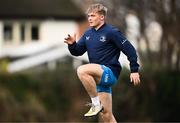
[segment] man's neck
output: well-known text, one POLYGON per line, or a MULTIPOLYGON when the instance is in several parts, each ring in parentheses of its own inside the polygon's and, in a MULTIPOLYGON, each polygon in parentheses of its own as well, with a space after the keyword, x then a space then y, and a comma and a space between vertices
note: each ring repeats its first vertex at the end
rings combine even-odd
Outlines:
POLYGON ((103 24, 104 26, 105 22, 103 22, 96 27, 95 28, 96 32, 103 24))

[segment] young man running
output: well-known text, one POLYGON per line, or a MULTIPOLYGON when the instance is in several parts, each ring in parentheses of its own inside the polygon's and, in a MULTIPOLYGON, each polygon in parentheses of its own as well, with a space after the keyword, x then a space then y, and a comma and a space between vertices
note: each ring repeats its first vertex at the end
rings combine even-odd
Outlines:
POLYGON ((87 11, 88 20, 90 27, 84 34, 79 41, 75 42, 76 38, 74 34, 74 36, 67 35, 64 42, 68 44, 68 47, 71 54, 75 56, 79 56, 84 54, 87 50, 89 61, 91 63, 78 67, 77 72, 78 76, 90 97, 92 102, 92 105, 90 109, 84 116, 89 117, 87 116, 92 116, 96 115, 100 112, 103 122, 116 122, 112 112, 112 92, 111 87, 116 83, 118 78, 120 74, 121 68, 119 61, 118 61, 121 51, 126 55, 130 63, 130 69, 131 71, 130 76, 130 80, 137 86, 140 82, 140 77, 138 72, 139 66, 137 62, 137 55, 135 49, 131 44, 122 34, 118 29, 110 25, 105 23, 105 19, 107 11, 107 8, 101 4, 92 4, 87 11))

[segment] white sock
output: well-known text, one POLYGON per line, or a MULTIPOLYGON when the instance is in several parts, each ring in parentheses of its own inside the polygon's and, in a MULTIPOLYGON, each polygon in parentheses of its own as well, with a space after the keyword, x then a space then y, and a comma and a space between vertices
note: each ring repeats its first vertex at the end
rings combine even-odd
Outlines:
POLYGON ((100 105, 100 100, 98 96, 91 98, 92 104, 96 106, 99 105, 100 105))

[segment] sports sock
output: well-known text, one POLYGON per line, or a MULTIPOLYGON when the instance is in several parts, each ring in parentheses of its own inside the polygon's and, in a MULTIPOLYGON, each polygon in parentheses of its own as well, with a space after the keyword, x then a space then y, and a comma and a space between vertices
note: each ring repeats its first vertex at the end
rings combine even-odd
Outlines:
POLYGON ((92 104, 96 106, 99 105, 100 105, 100 100, 98 96, 91 98, 92 104))

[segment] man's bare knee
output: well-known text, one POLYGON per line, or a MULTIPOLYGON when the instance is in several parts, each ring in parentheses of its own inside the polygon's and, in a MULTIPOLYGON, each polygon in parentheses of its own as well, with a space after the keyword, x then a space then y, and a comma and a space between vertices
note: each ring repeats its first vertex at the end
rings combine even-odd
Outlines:
POLYGON ((84 66, 79 66, 77 69, 77 74, 79 78, 80 78, 86 75, 87 74, 85 69, 84 66))
POLYGON ((77 73, 79 77, 83 75, 83 74, 87 74, 85 72, 85 70, 83 66, 79 66, 77 69, 77 73))

